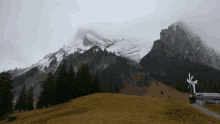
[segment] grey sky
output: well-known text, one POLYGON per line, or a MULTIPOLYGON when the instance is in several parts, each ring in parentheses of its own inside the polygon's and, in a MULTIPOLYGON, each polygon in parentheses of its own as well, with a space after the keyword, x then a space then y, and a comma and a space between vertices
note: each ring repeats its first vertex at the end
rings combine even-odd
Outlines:
POLYGON ((134 37, 140 37, 152 42, 159 39, 161 29, 164 29, 174 22, 181 20, 185 20, 189 25, 193 25, 195 29, 210 46, 217 50, 220 43, 220 37, 219 33, 220 25, 219 26, 220 18, 220 0, 137 0, 111 0, 107 1, 99 0, 22 0, 1 0, 0 5, 0 71, 11 69, 28 67, 43 58, 48 53, 57 51, 64 45, 71 42, 71 40, 78 29, 82 27, 91 27, 101 31, 103 33, 111 35, 134 37))

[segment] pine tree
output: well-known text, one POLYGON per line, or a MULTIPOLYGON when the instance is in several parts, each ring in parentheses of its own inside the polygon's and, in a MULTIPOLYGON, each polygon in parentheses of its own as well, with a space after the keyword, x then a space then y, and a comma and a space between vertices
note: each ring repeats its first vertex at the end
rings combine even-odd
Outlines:
POLYGON ((91 84, 93 84, 93 88, 91 89, 93 89, 92 93, 96 93, 100 92, 100 82, 99 77, 97 71, 93 79, 93 83, 91 84))
POLYGON ((164 94, 162 90, 161 90, 160 94, 163 95, 164 94))
POLYGON ((107 84, 105 92, 108 93, 108 86, 107 84))
POLYGON ((108 53, 105 47, 104 52, 104 56, 107 57, 108 53))
POLYGON ((11 78, 11 76, 9 72, 3 72, 0 77, 0 95, 1 93, 0 98, 0 118, 1 118, 8 114, 12 114, 13 112, 13 101, 14 97, 12 91, 13 87, 14 89, 13 84, 11 78))
POLYGON ((116 93, 120 92, 118 87, 116 83, 115 88, 115 93, 116 93))
POLYGON ((82 88, 81 90, 82 85, 82 81, 81 78, 82 80, 81 75, 81 71, 82 65, 81 68, 79 68, 75 77, 75 82, 76 80, 75 86, 78 90, 78 94, 74 94, 78 97, 82 96, 82 88))
POLYGON ((33 91, 33 87, 32 85, 28 92, 27 97, 27 105, 26 103, 27 109, 28 111, 33 110, 34 98, 33 99, 34 96, 33 91))
POLYGON ((84 96, 86 92, 85 91, 85 66, 86 65, 82 64, 80 69, 79 70, 77 74, 77 78, 76 76, 78 87, 79 85, 80 96, 84 96))
POLYGON ((66 63, 65 54, 63 58, 64 58, 64 59, 63 63, 59 72, 59 76, 57 77, 56 84, 56 91, 55 89, 56 93, 56 96, 57 104, 60 104, 68 101, 68 95, 66 94, 68 94, 67 90, 68 92, 67 88, 68 90, 67 86, 68 88, 67 76, 66 63))
POLYGON ((55 78, 51 71, 47 74, 47 76, 41 87, 42 87, 42 92, 41 90, 40 97, 37 99, 39 99, 37 103, 37 108, 43 108, 44 106, 48 107, 50 105, 56 105, 55 95, 56 97, 55 90, 56 87, 55 82, 55 78))
POLYGON ((90 70, 87 63, 85 65, 85 85, 86 95, 89 95, 91 90, 91 87, 90 87, 92 83, 92 74, 91 76, 90 70))
POLYGON ((22 87, 21 93, 20 94, 16 103, 15 109, 18 110, 19 110, 19 112, 22 110, 26 110, 24 111, 28 110, 26 108, 26 102, 27 104, 26 97, 26 88, 25 83, 22 87))
POLYGON ((91 76, 89 68, 87 62, 84 66, 84 64, 82 64, 80 69, 78 71, 75 78, 76 82, 76 86, 74 87, 78 88, 79 96, 82 96, 87 95, 91 93, 92 93, 92 86, 91 88, 92 82, 92 76, 91 76))
POLYGON ((113 85, 112 87, 113 82, 111 80, 110 87, 110 93, 113 93, 113 85))
POLYGON ((83 64, 81 70, 81 77, 82 83, 81 84, 82 86, 83 96, 86 95, 87 95, 87 84, 86 79, 87 81, 86 72, 86 66, 87 65, 83 64))
POLYGON ((74 98, 77 96, 73 94, 75 94, 74 88, 75 90, 75 72, 74 72, 72 64, 69 66, 68 75, 67 73, 68 77, 67 75, 68 89, 68 96, 69 94, 68 98, 69 100, 74 98))

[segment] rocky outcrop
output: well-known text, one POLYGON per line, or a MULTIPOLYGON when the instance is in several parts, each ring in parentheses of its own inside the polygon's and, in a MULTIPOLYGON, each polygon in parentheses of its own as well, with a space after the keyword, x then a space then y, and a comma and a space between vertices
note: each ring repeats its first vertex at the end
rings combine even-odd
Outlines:
POLYGON ((154 53, 155 49, 158 52, 163 53, 167 57, 176 57, 180 59, 178 60, 188 59, 192 62, 196 62, 204 64, 212 67, 216 69, 220 69, 220 62, 219 64, 220 59, 214 50, 208 48, 198 35, 195 34, 186 23, 179 21, 169 26, 168 29, 163 29, 160 33, 160 40, 155 41, 152 50, 148 54, 154 53))
POLYGON ((114 42, 107 39, 101 38, 103 39, 97 39, 96 37, 96 39, 90 36, 84 36, 83 45, 87 47, 88 46, 97 46, 108 47, 114 44, 114 42))
POLYGON ((166 29, 161 30, 160 35, 160 39, 155 41, 152 48, 150 52, 141 59, 140 64, 144 69, 154 75, 166 76, 168 73, 166 75, 166 69, 173 69, 173 67, 189 65, 191 65, 194 63, 202 64, 205 69, 206 65, 213 68, 218 69, 220 68, 219 57, 214 50, 207 47, 200 37, 193 32, 185 23, 181 22, 177 22, 177 23, 171 25, 166 29))

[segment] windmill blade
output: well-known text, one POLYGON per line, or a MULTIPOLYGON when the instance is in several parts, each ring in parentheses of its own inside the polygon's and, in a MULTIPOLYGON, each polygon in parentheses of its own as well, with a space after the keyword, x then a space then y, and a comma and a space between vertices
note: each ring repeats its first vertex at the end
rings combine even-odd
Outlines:
POLYGON ((198 80, 194 81, 192 81, 193 84, 197 84, 197 82, 198 80))
POLYGON ((192 75, 191 80, 192 82, 193 77, 192 75))
POLYGON ((188 79, 187 78, 187 82, 191 83, 192 82, 188 79))
POLYGON ((189 74, 189 81, 190 79, 190 72, 189 74))

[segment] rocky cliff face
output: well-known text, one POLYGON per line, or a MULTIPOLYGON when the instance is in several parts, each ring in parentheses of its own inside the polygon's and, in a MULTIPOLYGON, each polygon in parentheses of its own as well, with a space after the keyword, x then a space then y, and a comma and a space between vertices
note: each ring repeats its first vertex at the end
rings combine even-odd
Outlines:
POLYGON ((207 65, 218 70, 219 70, 220 66, 219 59, 220 58, 216 52, 212 49, 207 47, 200 37, 193 32, 185 23, 181 22, 177 22, 169 26, 168 29, 163 29, 160 33, 160 39, 155 41, 152 48, 150 52, 141 59, 140 64, 144 69, 154 75, 158 75, 163 76, 167 75, 168 73, 166 74, 166 69, 168 68, 172 69, 172 67, 177 66, 182 66, 194 63, 198 63, 202 64, 207 65))
POLYGON ((168 27, 168 29, 163 29, 160 33, 160 40, 156 41, 155 42, 153 46, 152 50, 156 49, 165 52, 167 56, 174 56, 179 58, 179 60, 184 59, 188 59, 193 62, 203 63, 204 64, 212 67, 218 69, 220 68, 220 64, 219 62, 220 60, 216 52, 212 49, 207 47, 200 37, 194 33, 186 23, 182 22, 177 22, 168 27))

